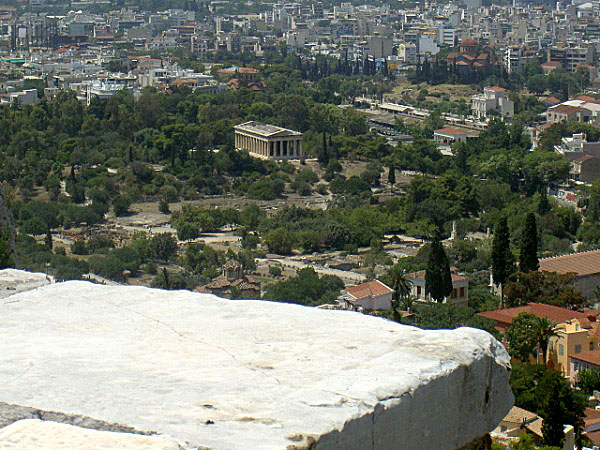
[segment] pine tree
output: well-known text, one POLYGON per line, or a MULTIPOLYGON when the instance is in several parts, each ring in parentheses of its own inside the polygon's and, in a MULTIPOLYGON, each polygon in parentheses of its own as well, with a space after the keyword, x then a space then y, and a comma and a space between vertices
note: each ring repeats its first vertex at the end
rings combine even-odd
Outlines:
POLYGON ((388 180, 391 186, 393 186, 394 185, 396 181, 395 174, 395 168, 394 164, 390 164, 389 169, 388 176, 388 180))
POLYGON ((448 258, 442 245, 437 237, 432 241, 426 269, 425 278, 425 290, 437 303, 450 295, 452 291, 452 280, 448 258))
POLYGON ((503 307, 503 286, 512 271, 513 263, 513 256, 510 249, 509 233, 506 216, 498 221, 494 230, 494 236, 492 244, 492 276, 494 283, 501 288, 501 307, 503 307))
POLYGON ((548 397, 547 404, 541 414, 543 419, 542 430, 544 444, 561 448, 563 447, 564 435, 564 417, 562 413, 564 409, 561 404, 561 386, 559 380, 553 380, 551 391, 548 397))
POLYGON ((521 242, 519 260, 519 270, 522 272, 529 272, 538 270, 539 266, 539 261, 537 256, 538 240, 536 219, 534 213, 529 213, 526 219, 521 242))

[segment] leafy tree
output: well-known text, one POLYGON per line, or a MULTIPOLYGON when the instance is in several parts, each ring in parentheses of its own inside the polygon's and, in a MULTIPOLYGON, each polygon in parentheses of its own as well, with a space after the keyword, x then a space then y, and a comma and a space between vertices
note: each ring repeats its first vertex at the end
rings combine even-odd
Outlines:
POLYGON ((538 234, 536 219, 534 213, 530 213, 527 215, 521 243, 519 258, 519 268, 521 272, 529 272, 538 270, 539 266, 539 261, 537 256, 538 242, 538 234))
POLYGON ((492 246, 492 275, 494 283, 501 286, 501 302, 503 305, 504 299, 504 291, 503 287, 512 271, 513 261, 513 256, 510 249, 509 231, 506 217, 502 217, 495 226, 494 235, 492 246))
POLYGON ((431 247, 427 264, 425 276, 425 290, 437 303, 450 295, 452 291, 452 280, 448 257, 439 239, 434 239, 431 243, 431 247))
POLYGON ((575 380, 575 384, 585 395, 590 396, 593 394, 593 391, 600 390, 600 369, 596 369, 582 368, 577 373, 575 380))
POLYGON ((305 305, 316 305, 333 302, 344 287, 342 280, 336 276, 330 275, 319 276, 312 268, 303 268, 298 271, 295 276, 287 280, 274 283, 267 286, 263 299, 267 300, 305 305))
POLYGON ((392 281, 392 287, 393 291, 391 304, 394 320, 400 323, 401 319, 398 311, 401 306, 401 300, 410 296, 411 288, 411 284, 405 276, 404 268, 399 265, 395 265, 390 270, 388 274, 392 281))
POLYGON ((164 197, 160 199, 158 207, 160 213, 161 212, 163 214, 170 214, 171 212, 169 207, 169 203, 166 198, 165 199, 164 197))
POLYGON ((152 254, 155 258, 163 260, 166 264, 174 256, 178 248, 177 241, 171 233, 165 232, 166 233, 161 233, 152 237, 150 244, 152 254))
POLYGON ((264 241, 270 253, 272 253, 284 255, 288 255, 292 253, 292 248, 294 244, 294 238, 292 234, 285 228, 281 227, 274 230, 268 233, 264 239, 264 241))
POLYGON ((490 320, 479 317, 473 309, 465 306, 459 306, 448 303, 443 304, 438 304, 424 305, 417 307, 415 312, 417 317, 414 324, 419 327, 425 329, 452 329, 465 326, 482 329, 498 337, 498 332, 494 328, 494 322, 490 320))
MULTIPOLYGON (((515 405, 539 415, 543 418, 544 422, 548 421, 547 430, 544 434, 545 442, 555 439, 558 433, 554 434, 554 430, 562 429, 563 424, 569 424, 574 426, 576 434, 579 438, 584 425, 585 410, 587 406, 587 398, 580 392, 572 388, 567 380, 558 372, 539 365, 520 364, 512 367, 510 378, 510 385, 515 398, 515 405)), ((550 444, 556 445, 555 441, 550 444)))
POLYGON ((116 198, 113 202, 113 206, 114 212, 117 217, 125 215, 129 213, 129 208, 132 204, 132 200, 128 196, 122 195, 116 198))
POLYGON ((577 309, 584 307, 588 302, 579 291, 575 289, 573 285, 575 278, 575 274, 561 274, 550 272, 543 272, 536 271, 527 273, 518 272, 510 276, 508 282, 505 287, 506 304, 511 307, 525 305, 529 303, 543 303, 566 308, 577 309))
POLYGON ((513 320, 511 325, 507 330, 505 334, 505 340, 508 345, 508 350, 511 355, 519 360, 527 362, 530 355, 536 356, 536 361, 541 349, 542 355, 542 364, 545 364, 549 339, 556 335, 555 328, 556 324, 545 318, 541 318, 525 312, 520 314, 513 320))
POLYGON ((505 332, 504 338, 508 346, 508 351, 511 356, 523 362, 528 362, 530 355, 533 355, 538 345, 535 332, 536 323, 538 318, 534 315, 525 312, 520 314, 513 320, 511 325, 505 332))

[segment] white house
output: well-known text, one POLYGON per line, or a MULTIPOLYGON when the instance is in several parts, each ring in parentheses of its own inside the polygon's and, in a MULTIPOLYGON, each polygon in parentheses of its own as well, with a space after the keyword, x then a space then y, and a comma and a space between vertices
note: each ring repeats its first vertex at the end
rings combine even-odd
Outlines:
POLYGON ((343 293, 341 303, 348 309, 356 309, 361 308, 364 310, 386 310, 391 308, 391 304, 393 289, 378 280, 372 281, 348 288, 343 293))
POLYGON ((514 103, 507 96, 505 89, 498 87, 486 87, 483 94, 474 95, 472 98, 472 112, 475 117, 481 119, 487 118, 489 111, 494 110, 502 117, 512 117, 514 114, 514 103))
MULTIPOLYGON (((467 306, 468 300, 468 286, 469 282, 468 278, 463 275, 458 274, 453 271, 451 275, 452 277, 452 291, 449 297, 444 300, 444 303, 449 303, 467 306)), ((411 295, 421 302, 431 302, 432 300, 429 294, 425 289, 425 270, 423 270, 407 274, 406 279, 412 284, 411 295)))

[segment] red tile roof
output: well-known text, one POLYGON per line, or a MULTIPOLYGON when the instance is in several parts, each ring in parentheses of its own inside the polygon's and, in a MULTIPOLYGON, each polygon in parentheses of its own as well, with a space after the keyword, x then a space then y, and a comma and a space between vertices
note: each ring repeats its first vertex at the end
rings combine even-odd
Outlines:
POLYGON ((394 292, 394 291, 383 283, 377 280, 374 280, 360 285, 351 287, 346 289, 346 292, 354 298, 356 299, 360 299, 368 297, 374 297, 394 292))
POLYGON ((528 305, 479 313, 479 316, 493 320, 500 323, 510 325, 513 319, 523 312, 529 313, 541 318, 545 318, 556 323, 563 323, 574 318, 583 319, 595 318, 598 313, 593 314, 580 312, 545 304, 533 303, 529 303, 528 305))
POLYGON ((439 129, 434 131, 434 133, 437 133, 451 135, 466 135, 467 133, 463 131, 447 127, 445 128, 439 129))
POLYGON ((600 250, 591 251, 578 253, 543 259, 540 260, 540 271, 555 272, 560 274, 573 273, 577 274, 579 276, 586 276, 600 273, 600 250))
POLYGON ((589 113, 589 110, 585 109, 585 108, 572 106, 568 105, 560 104, 558 105, 550 108, 550 111, 556 113, 562 113, 569 114, 577 112, 583 112, 588 111, 589 113))
POLYGON ((459 45, 461 47, 467 47, 476 46, 479 44, 475 40, 470 38, 466 38, 461 41, 459 45))
POLYGON ((587 351, 573 355, 569 355, 570 358, 579 360, 580 361, 600 367, 600 350, 594 350, 592 351, 587 351))
MULTIPOLYGON (((426 271, 425 270, 421 270, 421 271, 414 272, 407 274, 406 273, 406 278, 410 280, 421 281, 425 280, 425 275, 426 271)), ((466 276, 458 274, 454 272, 451 273, 452 282, 467 281, 468 279, 466 276)))
POLYGON ((506 89, 500 87, 494 86, 492 87, 488 87, 487 90, 500 93, 501 92, 506 92, 506 89))
POLYGON ((553 61, 549 61, 542 64, 540 65, 543 67, 557 67, 561 65, 560 62, 553 61))

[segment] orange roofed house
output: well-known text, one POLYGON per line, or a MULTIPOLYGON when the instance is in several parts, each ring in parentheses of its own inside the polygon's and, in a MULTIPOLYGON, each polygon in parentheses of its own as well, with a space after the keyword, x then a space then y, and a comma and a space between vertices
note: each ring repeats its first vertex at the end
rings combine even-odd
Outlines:
POLYGON ((574 273, 576 277, 574 284, 575 289, 579 290, 588 300, 596 299, 595 288, 600 285, 600 250, 576 253, 549 258, 540 259, 539 271, 553 272, 561 274, 574 273))
POLYGON ((393 291, 394 290, 378 280, 374 280, 355 286, 347 288, 340 298, 340 302, 345 309, 358 309, 378 311, 390 309, 393 291))
POLYGON ((529 305, 479 313, 480 317, 490 319, 496 322, 495 328, 503 333, 512 324, 512 320, 525 311, 540 318, 547 319, 557 324, 555 330, 557 335, 551 338, 549 343, 546 362, 549 368, 553 368, 560 371, 565 376, 573 376, 570 357, 576 357, 585 352, 596 351, 600 350, 600 323, 598 319, 600 311, 588 310, 581 312, 544 304, 529 303, 529 305))

